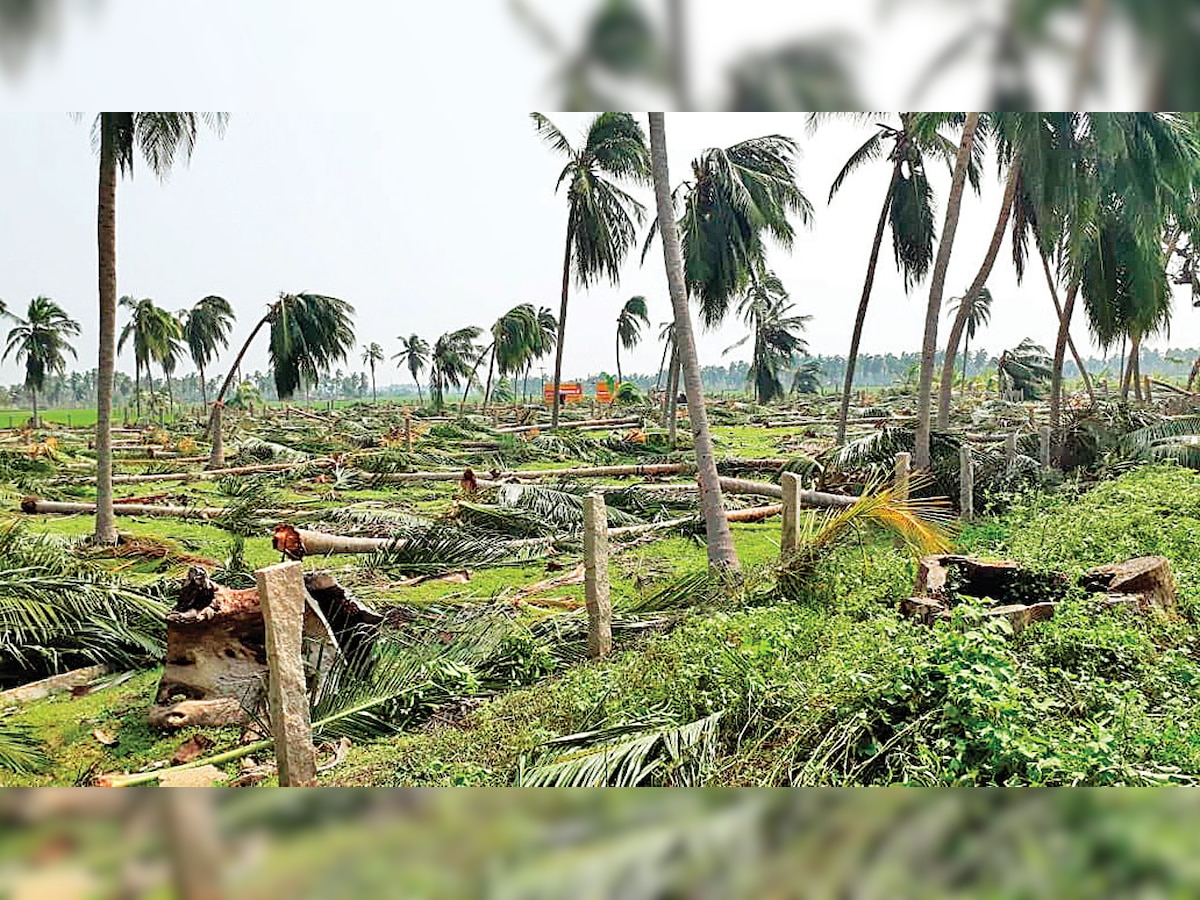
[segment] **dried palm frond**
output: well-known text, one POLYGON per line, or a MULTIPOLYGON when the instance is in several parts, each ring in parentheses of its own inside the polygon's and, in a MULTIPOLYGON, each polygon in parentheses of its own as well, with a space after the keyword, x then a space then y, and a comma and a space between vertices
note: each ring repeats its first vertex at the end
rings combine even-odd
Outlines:
POLYGON ((638 719, 561 737, 543 744, 530 763, 522 758, 517 780, 519 787, 632 787, 650 783, 680 786, 697 786, 702 784, 716 757, 720 722, 724 712, 718 712, 698 720, 682 724, 667 711, 656 711, 638 719))

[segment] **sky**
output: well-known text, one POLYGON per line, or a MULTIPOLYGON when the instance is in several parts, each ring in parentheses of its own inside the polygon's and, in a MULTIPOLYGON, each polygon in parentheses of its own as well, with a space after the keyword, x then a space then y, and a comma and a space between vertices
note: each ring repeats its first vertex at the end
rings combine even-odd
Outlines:
MULTIPOLYGON (((248 4, 178 0, 170 22, 151 0, 111 0, 100 15, 63 25, 56 50, 37 48, 22 78, 0 80, 0 297, 18 310, 39 293, 50 296, 81 322, 80 368, 93 367, 96 354, 95 156, 88 136, 92 114, 30 111, 103 107, 233 109, 225 137, 203 136, 192 161, 161 184, 141 165, 118 190, 118 291, 178 310, 213 292, 229 298, 239 317, 226 365, 277 292, 313 291, 339 296, 355 305, 359 342, 379 341, 389 356, 398 350, 397 336, 416 332, 432 342, 442 332, 470 324, 486 326, 518 302, 558 308, 567 201, 553 189, 563 162, 535 135, 527 111, 547 95, 545 61, 521 47, 498 3, 385 5, 365 0, 332 15, 310 0, 248 4), (177 42, 158 39, 166 25, 182 27, 177 42), (475 28, 454 28, 468 8, 475 28), (448 46, 427 37, 452 35, 448 46)), ((812 353, 845 354, 888 171, 883 163, 859 172, 829 204, 828 186, 844 160, 868 135, 864 128, 836 122, 810 134, 803 114, 671 113, 666 116, 672 181, 686 177, 689 161, 704 149, 774 132, 800 143, 799 182, 817 210, 812 228, 801 228, 790 254, 775 248, 769 258, 801 314, 813 316, 806 334, 812 353)), ((615 315, 627 297, 644 294, 654 323, 645 342, 622 359, 625 372, 654 372, 659 366, 658 324, 671 316, 659 243, 643 263, 633 254, 617 286, 572 287, 564 371, 569 378, 614 369, 615 315)), ((989 285, 996 298, 992 322, 977 343, 995 353, 1027 337, 1052 346, 1055 326, 1047 288, 1036 267, 1023 287, 1015 282, 1007 242, 989 285)), ((928 283, 906 295, 885 245, 862 350, 871 353, 919 350, 928 283)), ((1000 190, 991 161, 982 196, 967 195, 947 281, 947 297, 964 292, 982 258, 999 208, 1000 190)), ((699 333, 703 364, 724 364, 746 356, 745 348, 723 354, 745 331, 732 317, 720 330, 699 333)), ((1155 347, 1200 345, 1200 315, 1181 291, 1171 337, 1148 342, 1155 347)), ((569 136, 581 135, 587 115, 550 114, 569 136)), ((700 49, 719 54, 712 17, 696 34, 700 49)), ((265 368, 265 344, 252 347, 245 369, 265 368)), ((950 173, 934 171, 939 200, 944 201, 950 173)), ((12 360, 0 365, 0 382, 20 378, 12 360)), ((380 384, 408 376, 381 371, 380 384)), ((1088 342, 1081 322, 1074 331, 1082 346, 1088 342)), ((357 350, 347 369, 362 369, 357 350)), ((652 193, 637 195, 652 208, 652 193)), ((132 372, 128 353, 119 365, 132 372)))

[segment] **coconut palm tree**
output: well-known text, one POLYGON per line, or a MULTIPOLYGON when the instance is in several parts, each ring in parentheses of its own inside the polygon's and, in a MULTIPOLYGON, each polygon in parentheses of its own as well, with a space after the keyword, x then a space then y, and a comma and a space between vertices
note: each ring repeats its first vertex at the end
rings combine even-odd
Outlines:
POLYGON ((471 378, 478 355, 478 349, 474 342, 484 331, 473 325, 444 334, 436 340, 430 355, 431 383, 431 399, 436 410, 440 412, 444 407, 444 394, 448 387, 455 388, 471 378))
POLYGON ((764 272, 755 280, 739 303, 738 311, 751 331, 745 338, 726 349, 725 354, 753 338, 754 346, 746 381, 752 385, 757 403, 767 403, 786 394, 780 377, 791 365, 797 353, 806 353, 807 345, 799 332, 803 331, 811 317, 789 315, 794 307, 779 278, 772 273, 764 272))
MULTIPOLYGON (((973 299, 970 294, 951 298, 950 312, 957 318, 962 314, 965 322, 965 334, 961 381, 965 386, 967 375, 967 365, 969 357, 969 344, 979 330, 990 322, 990 311, 993 298, 989 288, 983 287, 973 299), (967 307, 964 314, 963 306, 967 307)), ((943 378, 947 377, 943 372, 943 378)))
POLYGON ((820 392, 820 378, 821 366, 817 360, 804 359, 797 367, 794 373, 791 389, 792 393, 815 394, 820 392))
POLYGON ((616 361, 618 386, 623 382, 620 357, 622 347, 628 351, 632 350, 640 341, 642 327, 650 325, 646 300, 643 296, 635 296, 627 300, 617 318, 616 361))
MULTIPOLYGON (((678 225, 689 295, 699 303, 702 322, 710 328, 724 320, 732 303, 745 291, 755 273, 765 267, 767 239, 771 238, 783 249, 790 250, 796 233, 790 217, 796 216, 803 225, 811 222, 813 207, 796 182, 795 160, 797 149, 794 141, 778 134, 747 140, 727 148, 710 148, 692 162, 693 180, 684 183, 673 195, 673 211, 677 200, 684 208, 678 225)), ((662 221, 656 219, 644 244, 643 259, 662 221)))
POLYGON ((966 116, 953 172, 944 225, 934 266, 927 309, 921 359, 920 378, 918 386, 918 409, 913 464, 918 469, 927 469, 930 464, 930 422, 932 382, 938 323, 947 269, 958 223, 963 193, 973 154, 974 140, 980 119, 980 112, 971 112, 966 116))
POLYGON ((382 346, 376 342, 371 342, 364 350, 361 357, 363 363, 369 366, 371 379, 372 402, 377 403, 375 371, 377 363, 381 363, 385 360, 385 356, 382 346))
POLYGON ((537 318, 538 322, 538 330, 533 351, 526 363, 525 372, 525 382, 527 383, 534 362, 542 359, 554 352, 557 345, 558 321, 549 307, 539 307, 537 318))
POLYGON ((1010 390, 1020 391, 1026 399, 1038 399, 1052 376, 1052 361, 1045 347, 1035 344, 1030 338, 1024 338, 1017 347, 1003 352, 997 362, 998 379, 1001 395, 1010 390))
POLYGON ((490 357, 488 376, 484 392, 484 403, 485 409, 491 396, 493 376, 498 373, 502 379, 514 375, 526 366, 541 343, 541 330, 536 309, 530 303, 515 306, 498 319, 491 328, 492 343, 481 353, 480 362, 484 354, 490 357))
POLYGON ((76 352, 67 339, 80 334, 80 325, 66 314, 59 305, 49 298, 40 295, 30 301, 25 318, 14 317, 16 325, 8 332, 7 344, 3 357, 5 361, 15 353, 17 363, 25 366, 24 385, 31 395, 34 427, 39 427, 38 393, 45 388, 47 377, 66 372, 66 352, 75 358, 76 352))
POLYGON ((669 177, 664 115, 653 111, 649 116, 653 180, 667 277, 676 327, 675 335, 681 362, 697 461, 701 508, 705 522, 709 567, 736 573, 740 568, 725 512, 712 439, 705 409, 699 362, 692 330, 682 248, 675 220, 669 177))
POLYGON ((231 366, 214 403, 209 424, 212 445, 209 466, 216 469, 224 464, 221 430, 221 408, 226 394, 233 383, 246 353, 262 329, 269 326, 269 354, 277 395, 281 400, 290 398, 302 384, 313 385, 318 384, 320 373, 336 363, 346 360, 355 340, 353 325, 354 306, 338 298, 313 293, 281 294, 276 301, 268 305, 267 312, 254 327, 231 366))
POLYGON ((210 295, 201 299, 191 309, 179 311, 178 317, 182 325, 183 338, 187 345, 190 357, 198 370, 202 403, 207 408, 207 391, 205 367, 215 359, 219 351, 228 347, 229 335, 236 317, 230 303, 222 297, 210 295))
POLYGON ((145 371, 151 395, 153 396, 152 363, 160 363, 175 352, 175 348, 182 334, 179 322, 170 312, 157 306, 151 298, 136 298, 125 296, 120 299, 120 306, 130 311, 130 319, 122 330, 118 344, 118 352, 124 349, 127 343, 132 342, 135 362, 136 407, 138 418, 141 414, 141 372, 145 371))
MULTIPOLYGON (((180 361, 186 352, 184 343, 180 338, 171 337, 163 351, 156 359, 163 371, 166 384, 168 408, 173 410, 173 397, 172 378, 180 361)), ((181 325, 173 315, 172 318, 181 332, 181 325)))
POLYGON ((562 364, 571 274, 583 288, 605 276, 615 285, 619 280, 620 266, 635 243, 637 226, 642 220, 643 206, 619 186, 617 182, 648 183, 650 179, 649 156, 642 128, 629 113, 605 112, 593 119, 581 144, 575 147, 557 126, 539 112, 531 114, 537 132, 557 153, 568 160, 558 179, 556 188, 567 182, 568 218, 555 361, 552 427, 558 427, 562 364))
POLYGON ((96 119, 93 128, 93 139, 99 150, 99 182, 97 224, 99 287, 99 338, 96 441, 97 467, 97 508, 94 538, 99 544, 116 544, 117 535, 112 506, 112 479, 111 413, 116 351, 117 289, 116 256, 116 187, 118 174, 132 174, 135 153, 139 151, 154 174, 162 181, 178 159, 189 160, 202 125, 222 134, 227 118, 225 113, 165 112, 101 112, 96 119))
POLYGON ((401 344, 402 350, 391 358, 400 366, 406 366, 418 389, 419 402, 423 405, 423 397, 420 380, 420 374, 426 367, 429 361, 430 349, 428 343, 415 333, 406 338, 401 336, 397 338, 401 344))
MULTIPOLYGON (((898 113, 898 123, 876 122, 874 132, 847 160, 832 183, 829 195, 830 203, 849 176, 870 163, 882 158, 891 164, 892 171, 876 227, 851 339, 839 416, 837 440, 839 445, 844 442, 860 343, 885 232, 890 224, 894 254, 907 292, 924 278, 933 260, 936 229, 934 218, 935 194, 927 174, 927 162, 932 159, 951 165, 956 156, 956 144, 945 132, 947 128, 963 123, 963 113, 898 113)), ((867 114, 840 114, 815 114, 810 117, 810 127, 815 127, 831 115, 847 115, 861 121, 873 121, 867 114)), ((967 175, 977 190, 980 176, 977 156, 973 156, 967 175)))

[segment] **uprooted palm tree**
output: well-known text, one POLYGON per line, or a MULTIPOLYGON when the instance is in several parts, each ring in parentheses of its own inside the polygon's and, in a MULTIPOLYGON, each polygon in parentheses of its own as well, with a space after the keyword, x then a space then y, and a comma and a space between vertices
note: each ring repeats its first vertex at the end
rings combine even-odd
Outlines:
POLYGON ((248 349, 263 328, 270 327, 269 355, 279 399, 289 399, 302 384, 313 385, 318 382, 320 373, 338 362, 346 360, 355 342, 353 323, 354 308, 343 300, 325 295, 306 293, 293 294, 281 293, 278 299, 269 305, 266 314, 254 327, 230 368, 215 401, 209 424, 212 446, 209 463, 213 469, 224 465, 220 410, 248 349))
POLYGON ((1035 343, 1030 338, 1025 338, 1014 348, 1003 352, 997 362, 999 389, 1003 397, 1008 391, 1019 391, 1026 399, 1035 399, 1041 397, 1050 381, 1053 370, 1053 361, 1044 347, 1035 343))
POLYGON ((139 150, 156 176, 163 181, 178 159, 190 160, 202 124, 221 134, 228 118, 226 113, 167 112, 101 112, 96 119, 93 128, 93 139, 99 151, 99 184, 97 212, 99 291, 99 352, 98 356, 96 445, 97 465, 97 507, 94 538, 98 544, 115 544, 118 537, 113 513, 111 413, 116 354, 117 287, 116 254, 116 189, 118 174, 132 174, 135 152, 139 150))
POLYGON ((145 371, 151 396, 154 391, 151 365, 156 362, 161 364, 164 359, 173 354, 182 334, 179 322, 170 312, 157 306, 151 298, 138 299, 128 296, 120 298, 120 306, 130 311, 130 319, 122 330, 117 347, 118 352, 124 349, 127 343, 132 342, 135 361, 136 409, 139 418, 141 414, 141 372, 145 371))
POLYGON ((228 347, 229 335, 236 317, 230 303, 222 297, 210 295, 201 299, 191 309, 179 311, 178 317, 182 326, 183 338, 187 345, 190 356, 198 371, 202 403, 207 408, 207 387, 205 369, 217 356, 219 351, 228 347))
POLYGON ((442 411, 445 403, 445 392, 447 388, 455 388, 471 378, 479 354, 475 341, 483 332, 481 328, 471 326, 441 335, 435 343, 430 356, 431 364, 431 399, 437 411, 442 411))
POLYGON ((430 350, 428 343, 415 333, 406 338, 402 336, 397 338, 401 344, 401 351, 392 357, 393 361, 397 362, 398 366, 406 366, 418 389, 419 402, 424 403, 420 379, 420 373, 428 366, 430 350))
POLYGON ((80 325, 66 314, 59 305, 49 298, 40 295, 30 301, 25 318, 14 317, 16 324, 9 332, 3 359, 6 360, 15 353, 17 362, 25 367, 24 385, 31 395, 34 427, 39 427, 38 393, 43 390, 48 376, 64 373, 66 366, 66 352, 75 358, 76 352, 67 339, 80 334, 80 325))
POLYGON ((617 185, 619 181, 646 185, 650 180, 650 160, 643 130, 628 112, 604 112, 592 121, 581 144, 575 147, 561 130, 541 113, 531 113, 537 133, 559 154, 568 160, 558 179, 557 186, 567 183, 568 217, 556 351, 551 427, 558 427, 561 377, 571 273, 583 288, 605 276, 614 284, 618 283, 622 263, 636 242, 636 228, 642 218, 644 206, 617 185))
POLYGON ((753 351, 746 379, 754 391, 756 403, 768 403, 784 395, 786 391, 780 376, 791 366, 796 355, 806 353, 808 347, 801 334, 811 317, 790 315, 793 306, 781 281, 774 273, 763 272, 756 277, 739 303, 738 310, 751 333, 727 349, 725 354, 753 339, 753 351))
POLYGON ((621 368, 621 348, 631 351, 641 340, 641 329, 650 325, 646 300, 643 296, 634 296, 625 302, 617 319, 616 355, 617 381, 619 386, 624 381, 621 368))
POLYGON ((372 403, 377 402, 375 372, 377 363, 384 362, 385 356, 382 346, 376 342, 371 342, 364 350, 361 357, 364 364, 368 365, 370 370, 372 394, 372 403))

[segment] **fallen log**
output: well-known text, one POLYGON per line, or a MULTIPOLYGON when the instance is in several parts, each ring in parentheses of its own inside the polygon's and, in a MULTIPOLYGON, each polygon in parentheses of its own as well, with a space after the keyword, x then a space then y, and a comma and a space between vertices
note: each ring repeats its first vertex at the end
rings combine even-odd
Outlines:
POLYGON ((212 480, 227 476, 233 476, 294 470, 302 466, 311 466, 325 468, 335 465, 334 461, 329 459, 319 459, 301 463, 291 462, 266 464, 178 473, 137 475, 115 475, 112 479, 113 484, 130 484, 160 482, 187 482, 197 480, 212 480))
MULTIPOLYGON (((215 519, 227 512, 224 508, 172 506, 153 505, 140 503, 114 503, 113 510, 115 516, 142 516, 153 517, 215 519)), ((21 501, 20 508, 23 513, 31 515, 91 515, 96 513, 96 504, 50 501, 33 498, 26 498, 21 501)))
POLYGON ((1149 383, 1157 387, 1160 387, 1176 394, 1192 398, 1200 398, 1200 394, 1195 393, 1159 380, 1153 378, 1149 378, 1149 383))
MULTIPOLYGON (((661 530, 665 530, 699 522, 698 516, 688 516, 647 524, 610 528, 607 535, 611 538, 626 537, 661 530)), ((782 513, 782 505, 777 504, 746 509, 726 511, 726 521, 745 523, 756 522, 782 513)))
MULTIPOLYGON (((782 499, 782 489, 779 485, 722 477, 719 482, 724 493, 761 496, 782 499)), ((806 506, 829 508, 847 508, 859 501, 857 497, 814 491, 801 491, 801 503, 806 506)))
MULTIPOLYGON (((583 429, 595 427, 613 427, 633 425, 641 425, 641 417, 634 416, 621 418, 584 420, 569 422, 560 422, 558 429, 583 429)), ((532 425, 501 426, 496 429, 497 433, 508 434, 516 434, 536 430, 549 429, 549 425, 532 424, 532 425)))
MULTIPOLYGON (((581 478, 614 477, 653 477, 694 473, 697 467, 691 462, 665 463, 516 470, 492 473, 493 477, 499 479, 581 478)), ((375 476, 378 481, 385 483, 408 483, 422 481, 461 481, 464 473, 460 470, 451 471, 439 471, 384 473, 375 476)), ((790 461, 788 459, 730 459, 718 461, 718 469, 745 469, 780 470, 790 461)))

